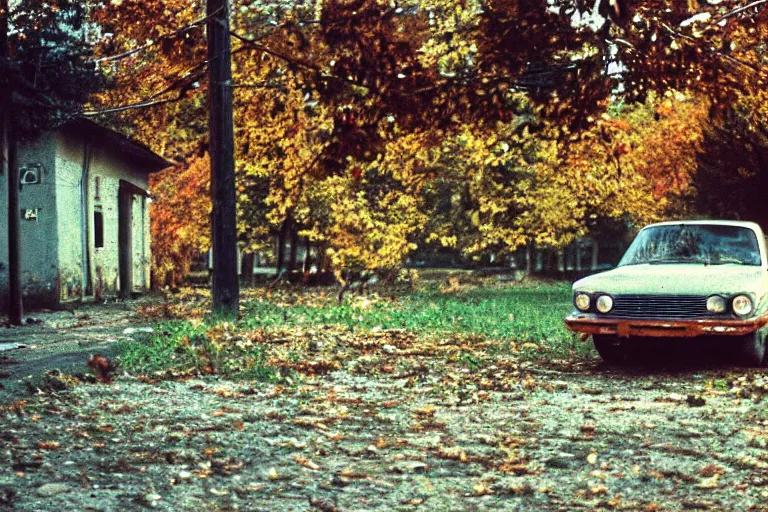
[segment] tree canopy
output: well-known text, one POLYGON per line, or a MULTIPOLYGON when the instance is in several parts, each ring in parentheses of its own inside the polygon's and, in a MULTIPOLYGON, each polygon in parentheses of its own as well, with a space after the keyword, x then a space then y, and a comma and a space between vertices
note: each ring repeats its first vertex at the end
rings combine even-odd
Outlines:
POLYGON ((89 20, 87 10, 81 2, 59 0, 52 4, 39 0, 16 2, 4 0, 0 4, 0 30, 3 34, 1 43, 6 52, 0 54, 0 103, 11 111, 15 137, 29 136, 67 121, 82 110, 82 105, 90 99, 90 95, 104 86, 104 81, 91 57, 93 51, 89 31, 93 29, 89 20))
MULTIPOLYGON (((511 251, 524 244, 561 247, 606 218, 641 223, 667 215, 690 214, 697 188, 693 183, 707 123, 739 110, 746 134, 764 125, 764 112, 753 115, 743 105, 758 105, 768 77, 765 61, 768 14, 763 1, 590 1, 440 0, 400 2, 317 0, 293 3, 233 1, 235 115, 241 246, 250 251, 267 248, 275 234, 290 231, 309 238, 336 267, 395 268, 416 247, 451 246, 470 254, 511 251)), ((192 253, 207 246, 206 153, 204 14, 196 1, 176 0, 151 5, 139 0, 117 0, 99 5, 92 15, 103 31, 97 61, 116 86, 97 97, 91 113, 112 112, 112 121, 179 163, 179 168, 156 179, 155 228, 156 264, 162 280, 173 280, 192 253), (193 215, 181 204, 196 204, 193 215)))

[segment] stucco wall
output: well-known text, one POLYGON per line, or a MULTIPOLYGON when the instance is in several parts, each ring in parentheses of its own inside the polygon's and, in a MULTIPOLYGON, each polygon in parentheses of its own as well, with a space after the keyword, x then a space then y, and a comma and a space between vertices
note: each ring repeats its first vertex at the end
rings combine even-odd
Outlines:
MULTIPOLYGON (((144 190, 148 188, 147 174, 136 172, 137 164, 110 152, 108 148, 95 146, 90 148, 90 158, 88 178, 88 243, 90 254, 90 271, 92 286, 92 294, 96 296, 111 296, 118 293, 120 286, 119 278, 118 195, 120 180, 126 181, 144 190), (103 214, 103 248, 95 248, 94 212, 98 208, 103 214), (97 192, 96 182, 97 178, 99 183, 97 192)), ((80 297, 80 288, 69 284, 81 280, 83 255, 80 231, 82 224, 80 210, 80 183, 86 140, 78 134, 62 133, 58 137, 57 163, 62 172, 61 191, 68 195, 67 183, 71 181, 79 184, 72 190, 74 195, 66 201, 73 206, 60 216, 59 232, 67 235, 60 238, 60 253, 67 256, 61 260, 61 272, 68 277, 67 286, 62 286, 62 300, 80 297)), ((144 237, 149 218, 141 213, 142 197, 133 197, 133 246, 134 288, 143 288, 145 283, 143 263, 148 257, 142 256, 150 241, 144 237)))
POLYGON ((149 224, 149 205, 146 197, 140 196, 134 196, 133 200, 132 227, 132 240, 133 250, 132 254, 133 270, 133 281, 134 289, 146 289, 150 287, 150 266, 151 262, 149 224))
MULTIPOLYGON (((18 161, 20 169, 35 167, 40 171, 41 183, 22 185, 19 192, 20 220, 22 294, 27 308, 37 308, 54 307, 58 304, 58 253, 57 216, 58 212, 55 192, 55 149, 54 136, 49 134, 43 136, 31 144, 22 143, 18 147, 18 161), (27 220, 22 213, 27 211, 31 214, 27 220)), ((0 304, 4 308, 7 302, 8 282, 7 213, 7 174, 4 172, 0 181, 0 221, 5 225, 0 228, 0 304)))
MULTIPOLYGON (((32 166, 40 170, 41 183, 22 186, 19 192, 19 209, 18 214, 20 218, 22 294, 27 307, 35 308, 56 306, 58 296, 58 274, 57 270, 58 246, 56 230, 57 218, 57 210, 55 193, 55 166, 53 136, 42 136, 35 144, 20 144, 18 148, 19 169, 32 166), (24 219, 21 213, 29 209, 31 214, 36 211, 36 218, 24 219)), ((6 308, 8 296, 8 180, 7 169, 2 169, 0 177, 0 307, 6 308)))
MULTIPOLYGON (((18 151, 19 169, 35 165, 40 171, 41 183, 22 185, 19 196, 22 288, 26 309, 56 307, 61 300, 79 299, 86 294, 108 296, 117 294, 119 288, 118 241, 118 194, 120 179, 144 190, 148 190, 148 177, 137 163, 117 155, 107 147, 91 147, 90 168, 88 183, 88 255, 83 252, 81 200, 81 181, 87 138, 76 132, 62 130, 44 135, 31 144, 21 144, 18 151), (101 209, 104 221, 104 247, 96 250, 94 234, 94 211, 97 207, 101 209), (85 261, 89 261, 92 287, 89 291, 83 271, 85 261), (100 177, 100 192, 96 198, 95 181, 100 177)), ((150 275, 150 254, 149 208, 146 197, 133 196, 132 259, 134 291, 148 287, 150 275)), ((0 308, 6 308, 8 287, 7 204, 7 170, 0 168, 0 308)))
POLYGON ((56 141, 56 171, 59 247, 60 298, 64 300, 80 297, 84 291, 82 265, 84 258, 82 247, 81 226, 81 185, 84 150, 83 144, 72 138, 58 134, 56 141))

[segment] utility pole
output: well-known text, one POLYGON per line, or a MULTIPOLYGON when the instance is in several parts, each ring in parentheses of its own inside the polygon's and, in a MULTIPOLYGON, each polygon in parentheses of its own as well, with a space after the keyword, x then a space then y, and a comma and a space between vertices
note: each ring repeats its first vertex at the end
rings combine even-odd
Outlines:
MULTIPOLYGON (((9 274, 8 307, 9 324, 14 325, 21 325, 23 313, 20 272, 20 236, 19 179, 16 140, 11 130, 12 88, 11 86, 0 99, 0 158, 2 158, 2 170, 6 173, 8 189, 8 224, 7 228, 8 238, 8 270, 9 274)), ((8 0, 0 0, 0 62, 6 62, 9 56, 9 4, 8 0)))
POLYGON ((212 292, 214 313, 236 319, 239 311, 239 284, 237 264, 237 237, 234 162, 233 103, 232 99, 231 42, 229 26, 229 11, 228 0, 207 0, 207 26, 209 78, 209 150, 211 167, 213 274, 212 292))

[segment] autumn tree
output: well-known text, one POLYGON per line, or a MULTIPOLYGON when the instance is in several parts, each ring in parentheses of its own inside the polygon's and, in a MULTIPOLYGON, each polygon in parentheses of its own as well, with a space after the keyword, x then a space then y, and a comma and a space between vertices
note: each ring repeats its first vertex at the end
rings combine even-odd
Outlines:
POLYGON ((696 191, 696 209, 702 213, 722 218, 732 218, 755 221, 763 225, 768 224, 768 206, 763 198, 768 174, 768 93, 764 90, 754 94, 746 94, 727 108, 716 111, 705 129, 704 151, 699 156, 699 170, 694 183, 696 191))
POLYGON ((649 98, 644 104, 615 106, 588 129, 565 137, 561 127, 537 116, 534 110, 522 103, 515 123, 466 126, 452 137, 445 138, 431 153, 432 159, 422 160, 432 178, 423 190, 429 206, 429 230, 422 241, 433 248, 452 247, 471 257, 492 254, 504 256, 523 246, 560 248, 589 233, 592 227, 605 222, 629 221, 639 225, 671 215, 682 215, 692 192, 691 185, 702 140, 702 122, 708 114, 707 101, 672 94, 662 99, 649 98))
POLYGON ((12 2, 4 0, 0 3, 0 155, 4 167, 7 160, 8 192, 8 240, 9 320, 11 324, 20 324, 23 314, 20 269, 20 262, 18 174, 16 153, 17 143, 65 123, 82 110, 82 105, 92 93, 104 85, 101 75, 94 69, 87 32, 90 28, 84 8, 79 2, 60 0, 51 5, 44 1, 12 2))
MULTIPOLYGON (((696 124, 710 103, 716 110, 746 92, 764 89, 765 71, 759 54, 767 24, 762 3, 650 0, 634 2, 565 0, 524 2, 495 0, 407 2, 394 5, 370 0, 334 0, 290 4, 235 2, 233 21, 240 231, 243 248, 264 249, 275 234, 306 235, 335 259, 334 265, 390 266, 404 259, 416 242, 458 246, 471 253, 510 249, 526 242, 560 246, 588 230, 593 220, 628 214, 639 222, 657 217, 689 193, 692 159, 702 139, 696 124), (413 226, 427 227, 417 237, 413 226)), ((156 106, 149 110, 125 110, 136 136, 184 162, 196 162, 205 152, 203 101, 202 13, 195 3, 179 0, 151 6, 137 0, 106 3, 97 16, 111 35, 102 51, 120 87, 102 99, 112 105, 156 106)), ((204 246, 203 228, 175 232, 188 238, 180 245, 165 239, 156 249, 159 258, 178 247, 204 246)), ((203 181, 178 179, 179 172, 165 174, 168 193, 203 181)), ((168 206, 167 213, 183 222, 185 215, 168 206)), ((166 206, 159 196, 156 211, 166 206)))

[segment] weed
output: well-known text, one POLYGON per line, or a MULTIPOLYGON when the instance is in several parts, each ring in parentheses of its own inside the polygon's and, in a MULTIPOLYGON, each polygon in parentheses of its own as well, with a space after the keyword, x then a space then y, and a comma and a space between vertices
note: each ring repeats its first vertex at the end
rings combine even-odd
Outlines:
POLYGON ((257 380, 274 380, 277 375, 276 370, 268 365, 268 352, 266 348, 253 342, 243 335, 244 331, 234 324, 225 322, 212 323, 214 324, 173 321, 159 324, 155 327, 155 333, 147 339, 122 343, 120 361, 126 370, 136 373, 160 373, 167 372, 183 374, 217 374, 257 380))

